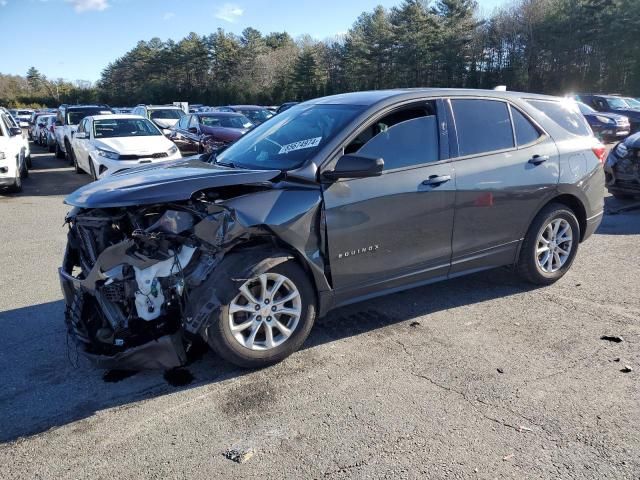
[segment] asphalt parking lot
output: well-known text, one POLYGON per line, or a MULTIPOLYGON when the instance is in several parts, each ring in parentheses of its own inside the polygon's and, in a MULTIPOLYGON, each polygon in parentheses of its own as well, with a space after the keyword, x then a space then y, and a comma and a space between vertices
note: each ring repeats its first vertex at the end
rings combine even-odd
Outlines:
POLYGON ((65 243, 63 196, 89 180, 88 175, 77 175, 62 161, 34 146, 33 169, 21 195, 5 196, 0 192, 0 254, 0 373, 0 478, 454 478, 640 478, 640 241, 640 210, 612 214, 624 204, 610 197, 606 199, 607 214, 598 232, 581 247, 572 270, 557 285, 536 289, 522 283, 509 270, 487 272, 397 294, 335 311, 317 323, 304 349, 277 366, 261 371, 243 371, 224 363, 209 352, 188 366, 179 378, 154 371, 129 376, 107 375, 84 362, 67 342, 63 319, 63 304, 56 273, 65 243), (254 453, 245 463, 237 463, 224 456, 229 449, 254 453), (600 339, 604 334, 623 337, 620 343, 600 339))

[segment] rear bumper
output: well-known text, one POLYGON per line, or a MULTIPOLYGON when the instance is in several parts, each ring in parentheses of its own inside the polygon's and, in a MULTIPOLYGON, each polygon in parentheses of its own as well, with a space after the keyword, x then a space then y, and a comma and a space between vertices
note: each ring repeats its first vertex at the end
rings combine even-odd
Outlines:
POLYGON ((582 239, 583 241, 587 239, 597 230, 600 225, 602 221, 604 212, 601 212, 589 218, 587 218, 585 231, 582 239))

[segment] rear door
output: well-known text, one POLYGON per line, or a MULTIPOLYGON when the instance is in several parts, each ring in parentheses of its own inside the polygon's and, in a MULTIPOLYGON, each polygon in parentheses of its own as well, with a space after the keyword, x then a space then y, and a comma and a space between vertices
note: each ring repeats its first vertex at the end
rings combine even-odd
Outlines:
POLYGON ((341 180, 324 185, 324 194, 327 235, 332 278, 336 295, 336 303, 342 303, 349 298, 363 296, 383 290, 422 282, 429 279, 446 278, 450 264, 455 188, 454 172, 448 160, 448 142, 446 138, 446 123, 436 101, 430 100, 402 107, 380 116, 365 127, 343 148, 344 153, 356 153, 383 158, 385 163, 383 174, 379 177, 341 180))
POLYGON ((452 245, 452 259, 451 274, 507 264, 514 261, 519 242, 526 231, 533 212, 539 207, 541 200, 555 191, 559 178, 559 165, 557 148, 552 139, 527 115, 519 108, 505 101, 496 98, 450 98, 455 134, 452 147, 456 174, 456 206, 452 245))

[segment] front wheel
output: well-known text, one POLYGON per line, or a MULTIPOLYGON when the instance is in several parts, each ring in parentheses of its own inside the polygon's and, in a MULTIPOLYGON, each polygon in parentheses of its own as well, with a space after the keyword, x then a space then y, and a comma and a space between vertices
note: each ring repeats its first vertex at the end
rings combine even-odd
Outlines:
POLYGON ((304 270, 294 260, 288 259, 274 265, 274 259, 270 258, 249 268, 252 273, 250 277, 234 282, 234 290, 231 294, 232 298, 215 313, 208 331, 208 341, 211 346, 221 357, 238 366, 245 368, 262 368, 281 361, 299 349, 306 339, 315 321, 316 309, 314 289, 304 270))
POLYGON ((580 238, 580 229, 579 224, 572 210, 561 204, 555 203, 549 205, 539 212, 533 221, 526 235, 520 251, 517 267, 518 273, 528 282, 539 285, 549 285, 560 279, 570 268, 578 250, 580 238))

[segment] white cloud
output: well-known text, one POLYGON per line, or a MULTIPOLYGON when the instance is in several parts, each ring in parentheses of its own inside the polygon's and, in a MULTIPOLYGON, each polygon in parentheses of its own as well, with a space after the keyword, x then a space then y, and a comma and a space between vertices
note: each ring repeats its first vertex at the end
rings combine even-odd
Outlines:
POLYGON ((110 6, 107 0, 64 0, 68 3, 73 4, 74 8, 77 13, 81 13, 87 11, 102 11, 106 9, 110 6))
POLYGON ((173 12, 166 12, 163 16, 163 20, 167 21, 175 17, 175 13, 173 12))
POLYGON ((229 3, 224 3, 216 12, 215 17, 231 23, 234 23, 237 19, 243 15, 244 10, 237 5, 229 3))
POLYGON ((8 3, 8 1, 6 0, 0 0, 0 7, 3 7, 7 5, 8 3))

